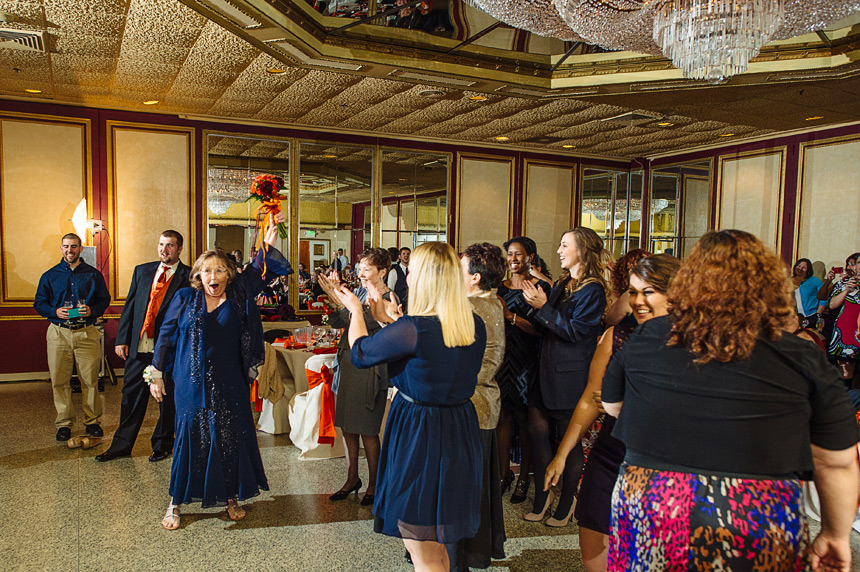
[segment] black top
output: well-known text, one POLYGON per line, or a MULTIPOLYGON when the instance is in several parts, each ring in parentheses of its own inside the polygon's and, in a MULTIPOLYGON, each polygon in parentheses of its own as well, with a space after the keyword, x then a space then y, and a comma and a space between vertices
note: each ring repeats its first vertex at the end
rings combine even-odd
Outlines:
POLYGON ((612 358, 603 380, 602 397, 606 403, 625 402, 613 435, 628 445, 627 461, 637 465, 660 469, 693 472, 700 470, 744 476, 779 478, 803 476, 813 469, 810 443, 829 450, 843 450, 857 443, 858 431, 849 397, 836 369, 826 361, 825 354, 812 343, 787 333, 778 341, 759 339, 749 359, 724 363, 693 364, 693 355, 684 347, 666 345, 671 327, 667 316, 648 320, 632 334, 621 352, 612 358))

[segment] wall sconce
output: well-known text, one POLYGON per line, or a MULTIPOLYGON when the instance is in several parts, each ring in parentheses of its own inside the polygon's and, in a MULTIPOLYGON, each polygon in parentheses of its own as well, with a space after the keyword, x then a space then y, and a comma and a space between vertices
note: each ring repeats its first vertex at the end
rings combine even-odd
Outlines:
POLYGON ((88 229, 93 236, 94 235, 104 230, 103 220, 87 219, 87 204, 85 198, 80 201, 75 210, 71 219, 76 232, 84 241, 86 239, 85 234, 88 229))

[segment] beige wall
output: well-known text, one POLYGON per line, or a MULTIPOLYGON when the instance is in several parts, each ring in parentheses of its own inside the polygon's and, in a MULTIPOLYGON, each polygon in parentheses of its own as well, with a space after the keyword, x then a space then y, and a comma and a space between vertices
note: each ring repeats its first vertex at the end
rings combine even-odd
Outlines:
POLYGON ((833 266, 844 266, 845 258, 852 253, 860 250, 860 169, 860 141, 834 142, 805 147, 802 152, 799 226, 795 258, 808 258, 815 262, 822 261, 827 269, 833 266))
POLYGON ((536 242, 539 255, 548 263, 553 278, 561 275, 560 259, 555 255, 562 233, 572 227, 572 204, 574 187, 573 178, 576 171, 571 167, 561 167, 533 164, 528 164, 527 169, 527 181, 525 201, 525 221, 524 234, 536 242))
POLYGON ((109 136, 108 147, 111 151, 110 179, 115 220, 113 233, 115 270, 113 274, 114 299, 122 299, 126 296, 135 266, 156 259, 158 238, 163 229, 173 229, 179 231, 185 239, 182 261, 189 264, 194 251, 190 224, 193 219, 194 186, 190 176, 193 171, 192 134, 189 130, 176 131, 138 126, 130 127, 108 124, 109 136))
POLYGON ((459 178, 460 182, 458 211, 459 215, 459 228, 458 245, 461 250, 475 242, 488 242, 501 246, 509 237, 510 227, 510 200, 512 193, 512 177, 513 165, 511 161, 483 159, 462 158, 459 162, 459 178))
POLYGON ((683 192, 683 223, 681 251, 681 258, 687 257, 698 240, 707 230, 710 223, 710 211, 709 207, 711 190, 709 179, 685 176, 683 192))
POLYGON ((780 212, 783 187, 783 151, 769 151, 755 156, 721 158, 719 190, 721 200, 717 229, 740 229, 754 234, 773 249, 778 249, 780 212))
MULTIPOLYGON (((87 150, 89 146, 89 124, 85 121, 75 124, 0 117, 0 185, 2 189, 3 259, 2 273, 3 301, 5 305, 28 305, 32 302, 41 274, 59 262, 61 237, 66 233, 75 232, 71 219, 76 206, 86 195, 90 185, 87 150)), ((97 261, 87 260, 93 265, 97 261)))

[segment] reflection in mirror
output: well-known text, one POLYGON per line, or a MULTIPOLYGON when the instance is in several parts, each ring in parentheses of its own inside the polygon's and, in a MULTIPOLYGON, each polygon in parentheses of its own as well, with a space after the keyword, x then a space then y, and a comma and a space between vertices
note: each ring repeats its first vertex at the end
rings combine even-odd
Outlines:
POLYGON ((447 241, 447 213, 449 174, 449 156, 444 154, 416 153, 397 151, 382 151, 382 214, 381 218, 382 248, 407 247, 412 248, 426 241, 447 241))
POLYGON ((688 255, 697 241, 708 229, 710 222, 710 188, 711 165, 709 161, 682 164, 660 167, 652 171, 652 179, 650 209, 650 248, 653 253, 666 252, 683 258, 688 255))
POLYGON ((455 30, 450 15, 451 0, 420 1, 416 0, 378 0, 374 1, 362 0, 306 0, 307 4, 322 15, 334 17, 354 19, 381 26, 418 30, 436 35, 451 37, 455 30))
MULTIPOLYGON (((256 176, 266 173, 282 177, 287 185, 289 180, 289 141, 214 134, 207 134, 207 167, 206 190, 208 218, 208 234, 207 249, 221 248, 229 253, 240 251, 244 262, 250 260, 255 237, 255 212, 259 204, 256 200, 245 202, 249 196, 251 184, 256 176)), ((286 239, 279 245, 282 251, 288 252, 286 239)), ((288 188, 281 191, 287 201, 288 188)))
POLYGON ((355 147, 310 143, 300 143, 299 231, 299 261, 312 274, 311 282, 300 287, 299 305, 302 310, 318 310, 322 308, 314 305, 322 291, 315 284, 314 273, 333 268, 340 270, 344 279, 353 282, 355 257, 371 245, 372 158, 374 149, 366 147, 355 147))
POLYGON ((639 247, 640 228, 642 209, 642 188, 643 176, 641 171, 635 171, 631 173, 593 168, 586 168, 583 174, 583 184, 580 225, 593 229, 603 239, 604 245, 616 259, 628 251, 639 247))

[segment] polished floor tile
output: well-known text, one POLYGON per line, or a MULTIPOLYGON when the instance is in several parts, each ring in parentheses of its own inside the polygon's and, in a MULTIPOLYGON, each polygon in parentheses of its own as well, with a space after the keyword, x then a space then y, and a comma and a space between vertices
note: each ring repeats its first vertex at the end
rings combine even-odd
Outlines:
MULTIPOLYGON (((167 506, 170 460, 149 464, 150 438, 158 414, 153 400, 132 456, 98 464, 93 457, 106 450, 118 422, 120 387, 108 386, 104 394, 105 412, 102 423, 106 433, 104 444, 89 450, 71 449, 55 441, 54 412, 50 384, 42 382, 0 384, 0 498, 7 500, 0 510, 0 571, 183 571, 411 572, 414 568, 404 561, 401 541, 373 533, 371 507, 361 507, 357 496, 335 504, 326 498, 345 481, 345 460, 298 461, 298 451, 285 436, 257 435, 271 490, 244 504, 248 516, 241 522, 230 521, 223 509, 203 509, 198 506, 184 507, 179 531, 164 531, 159 524, 167 506)), ((582 572, 576 525, 555 529, 521 520, 522 513, 530 509, 530 500, 517 506, 509 503, 505 494, 506 559, 492 562, 491 570, 517 572, 582 572)), ((851 536, 856 566, 860 555, 860 533, 851 536)), ((73 427, 73 435, 84 434, 80 421, 73 427)), ((361 476, 366 481, 366 465, 361 465, 361 476)))

